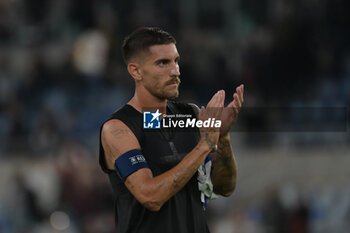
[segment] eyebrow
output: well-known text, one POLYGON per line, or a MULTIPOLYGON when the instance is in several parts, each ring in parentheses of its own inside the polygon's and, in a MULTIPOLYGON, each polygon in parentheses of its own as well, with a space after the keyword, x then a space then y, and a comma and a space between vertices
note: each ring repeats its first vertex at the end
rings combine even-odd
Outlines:
MULTIPOLYGON (((173 59, 165 58, 162 58, 158 59, 153 63, 158 64, 161 62, 167 63, 171 61, 173 59)), ((179 62, 180 58, 179 54, 174 60, 177 62, 179 62)))
POLYGON ((170 62, 171 59, 163 58, 156 60, 155 63, 158 64, 162 62, 166 63, 170 62))

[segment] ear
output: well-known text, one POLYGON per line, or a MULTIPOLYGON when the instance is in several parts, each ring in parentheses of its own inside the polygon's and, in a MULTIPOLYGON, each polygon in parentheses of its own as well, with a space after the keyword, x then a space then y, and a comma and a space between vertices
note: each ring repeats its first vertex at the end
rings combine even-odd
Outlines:
POLYGON ((139 69, 139 65, 136 63, 135 63, 132 62, 127 65, 127 69, 129 73, 135 80, 135 81, 139 81, 142 80, 141 70, 139 69))

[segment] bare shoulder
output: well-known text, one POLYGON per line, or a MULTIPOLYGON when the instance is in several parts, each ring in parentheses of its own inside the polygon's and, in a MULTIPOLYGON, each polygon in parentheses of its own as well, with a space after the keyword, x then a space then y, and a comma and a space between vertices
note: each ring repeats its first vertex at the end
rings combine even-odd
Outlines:
POLYGON ((108 168, 113 169, 114 165, 114 161, 121 155, 130 150, 135 149, 140 149, 139 143, 136 137, 132 131, 127 127, 127 125, 120 120, 116 119, 113 119, 108 121, 103 125, 101 133, 101 140, 103 148, 105 152, 105 157, 108 168))
POLYGON ((115 138, 117 138, 129 135, 134 135, 132 131, 120 120, 116 119, 114 119, 107 121, 103 126, 102 131, 102 135, 109 136, 107 137, 112 136, 115 138))

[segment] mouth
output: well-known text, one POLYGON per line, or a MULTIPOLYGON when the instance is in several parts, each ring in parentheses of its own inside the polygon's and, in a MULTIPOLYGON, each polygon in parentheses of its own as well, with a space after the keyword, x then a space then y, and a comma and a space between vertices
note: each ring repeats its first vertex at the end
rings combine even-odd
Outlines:
POLYGON ((169 85, 167 86, 176 87, 180 84, 176 83, 171 83, 173 84, 167 84, 169 85))
POLYGON ((180 82, 181 82, 180 79, 175 79, 177 80, 172 80, 171 82, 166 85, 168 86, 175 87, 179 86, 180 82))

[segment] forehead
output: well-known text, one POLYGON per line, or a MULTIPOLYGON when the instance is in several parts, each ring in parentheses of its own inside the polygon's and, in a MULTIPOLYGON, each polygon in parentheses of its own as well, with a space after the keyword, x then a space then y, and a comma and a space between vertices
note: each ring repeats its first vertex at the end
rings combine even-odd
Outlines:
POLYGON ((149 47, 149 50, 148 59, 155 60, 165 58, 169 59, 173 59, 179 56, 177 49, 175 44, 171 43, 170 44, 154 45, 149 47))

